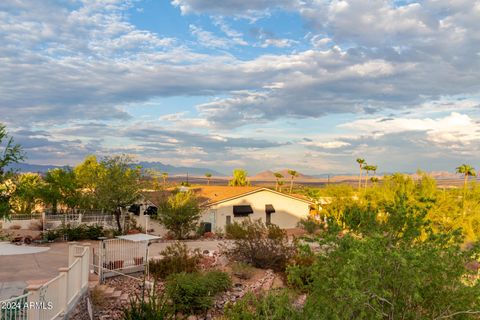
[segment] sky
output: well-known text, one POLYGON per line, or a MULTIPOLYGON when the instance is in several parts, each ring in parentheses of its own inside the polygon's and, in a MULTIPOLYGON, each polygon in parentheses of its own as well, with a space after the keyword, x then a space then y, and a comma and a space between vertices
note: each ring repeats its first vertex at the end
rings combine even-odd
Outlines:
POLYGON ((158 161, 172 165, 211 168, 228 174, 234 168, 244 168, 253 174, 262 170, 290 168, 308 174, 357 172, 356 158, 365 158, 368 163, 378 165, 380 172, 411 172, 421 169, 429 171, 451 171, 464 162, 480 168, 480 1, 464 0, 387 1, 383 0, 221 0, 1 0, 0 5, 0 119, 27 154, 27 162, 38 164, 74 165, 90 154, 102 156, 125 153, 141 161, 158 161))

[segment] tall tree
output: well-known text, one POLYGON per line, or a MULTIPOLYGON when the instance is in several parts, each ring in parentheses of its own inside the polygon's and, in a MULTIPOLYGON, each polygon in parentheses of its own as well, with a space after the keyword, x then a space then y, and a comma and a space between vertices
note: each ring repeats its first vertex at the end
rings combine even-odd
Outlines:
POLYGON ((288 170, 289 175, 291 176, 290 185, 290 193, 292 193, 293 189, 293 182, 296 177, 298 177, 298 172, 294 170, 288 170))
POLYGON ((15 190, 15 186, 12 180, 10 179, 11 173, 8 168, 9 165, 20 162, 20 161, 24 160, 24 153, 21 146, 19 144, 15 144, 14 139, 10 137, 5 126, 0 123, 0 218, 10 216, 10 208, 9 199, 15 190))
POLYGON ((248 174, 246 170, 242 169, 234 169, 233 172, 233 176, 232 180, 229 181, 229 185, 232 186, 248 186, 249 184, 247 177, 248 174))
POLYGON ((157 216, 153 218, 157 218, 166 228, 174 234, 177 239, 184 239, 191 231, 195 230, 201 214, 201 210, 197 199, 193 193, 189 191, 190 192, 178 192, 170 196, 166 200, 161 201, 157 216))
POLYGON ((53 214, 57 212, 58 206, 64 206, 70 209, 77 207, 80 203, 81 195, 74 171, 70 168, 57 168, 48 171, 44 178, 44 182, 40 189, 40 194, 43 202, 48 205, 51 205, 53 214))
POLYGON ((17 214, 31 214, 34 210, 37 204, 41 202, 40 195, 41 179, 40 175, 33 173, 25 173, 17 176, 15 180, 16 180, 16 190, 10 199, 10 203, 12 211, 17 214))
POLYGON ((167 172, 163 172, 162 174, 163 184, 163 188, 166 189, 167 180, 168 178, 168 174, 167 172))
POLYGON ((104 173, 98 183, 97 192, 100 204, 103 208, 115 215, 118 231, 122 232, 122 228, 120 218, 122 209, 134 203, 139 198, 141 186, 140 184, 141 172, 141 167, 134 167, 132 158, 126 155, 118 155, 120 156, 107 157, 100 162, 103 167, 104 173))
POLYGON ((284 177, 280 172, 275 172, 274 174, 276 181, 275 190, 277 191, 279 190, 280 180, 281 179, 285 178, 284 177))
POLYGON ((470 165, 466 164, 462 164, 462 165, 456 168, 456 172, 464 175, 464 184, 463 189, 464 194, 463 197, 462 206, 465 207, 465 202, 467 190, 467 185, 469 176, 476 176, 477 174, 474 168, 470 165))
POLYGON ((359 165, 360 171, 358 183, 358 190, 362 189, 361 188, 362 174, 364 164, 366 164, 365 159, 359 158, 357 158, 356 161, 359 165))
POLYGON ((207 185, 210 185, 210 182, 212 175, 211 173, 205 173, 205 177, 207 178, 207 185))
POLYGON ((74 169, 75 176, 77 180, 78 186, 81 190, 81 205, 85 208, 91 208, 98 207, 98 199, 97 195, 98 183, 102 177, 105 173, 105 169, 97 160, 96 155, 88 155, 85 159, 81 164, 77 165, 74 169))
POLYGON ((372 171, 373 167, 373 166, 366 164, 363 167, 363 171, 364 169, 366 173, 365 178, 365 183, 364 185, 366 191, 368 180, 369 172, 372 171))

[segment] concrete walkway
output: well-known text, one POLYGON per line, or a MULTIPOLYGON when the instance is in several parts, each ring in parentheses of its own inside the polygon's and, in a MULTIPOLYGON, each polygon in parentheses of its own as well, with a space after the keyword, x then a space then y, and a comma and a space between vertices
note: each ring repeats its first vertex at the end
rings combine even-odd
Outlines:
POLYGON ((24 245, 18 245, 7 242, 0 242, 0 256, 15 255, 31 254, 44 252, 49 250, 51 248, 47 247, 32 246, 24 245))

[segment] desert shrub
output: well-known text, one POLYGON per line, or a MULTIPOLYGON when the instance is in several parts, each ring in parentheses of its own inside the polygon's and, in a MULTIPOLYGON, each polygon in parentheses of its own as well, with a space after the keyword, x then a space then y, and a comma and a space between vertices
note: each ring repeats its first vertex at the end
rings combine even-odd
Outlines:
POLYGON ((244 239, 246 236, 247 231, 246 230, 242 225, 236 222, 235 222, 231 224, 230 224, 225 227, 225 237, 228 239, 244 239))
POLYGON ((57 230, 56 231, 59 237, 65 237, 68 241, 89 240, 96 240, 100 237, 104 236, 105 232, 102 226, 96 225, 86 225, 82 224, 78 226, 73 226, 69 224, 64 225, 57 230))
POLYGON ((211 271, 206 273, 182 273, 174 274, 168 277, 166 287, 166 293, 168 298, 171 299, 173 306, 176 312, 181 312, 185 314, 191 313, 195 313, 209 309, 213 303, 213 297, 217 294, 226 290, 231 287, 231 281, 227 273, 216 271, 211 271))
POLYGON ((167 299, 163 293, 158 293, 157 289, 152 291, 148 293, 146 300, 142 300, 138 297, 134 298, 136 299, 131 298, 128 306, 123 309, 123 320, 154 320, 176 319, 172 306, 168 303, 167 299))
POLYGON ((247 280, 251 278, 252 278, 254 272, 254 268, 248 264, 247 264, 243 262, 234 262, 232 265, 232 271, 234 275, 241 279, 247 280))
POLYGON ((49 230, 45 232, 44 231, 44 236, 45 240, 50 241, 54 241, 60 237, 59 233, 55 230, 49 230))
POLYGON ((164 279, 170 275, 176 273, 186 272, 189 273, 198 271, 198 267, 200 256, 198 250, 194 251, 189 250, 185 244, 180 242, 175 242, 160 253, 162 259, 152 260, 149 263, 149 269, 151 274, 156 278, 164 279))
POLYGON ((253 221, 248 219, 239 224, 234 222, 234 229, 237 236, 231 245, 225 246, 224 250, 227 256, 233 260, 250 264, 255 267, 266 269, 272 269, 276 271, 283 271, 295 251, 295 246, 289 242, 288 238, 284 230, 275 225, 265 225, 259 220, 253 221))
POLYGON ((298 223, 298 227, 302 228, 303 229, 309 234, 313 234, 319 229, 320 225, 313 219, 309 217, 310 218, 305 219, 301 219, 298 223))
POLYGON ((94 287, 90 292, 90 297, 91 301, 94 306, 101 307, 105 306, 107 302, 107 298, 104 292, 98 287, 94 287))
POLYGON ((301 316, 301 312, 294 307, 292 296, 286 291, 281 291, 279 292, 270 292, 265 295, 257 296, 252 293, 248 293, 234 304, 228 303, 225 307, 224 319, 229 320, 254 320, 258 319, 281 320, 285 320, 306 319, 301 316))

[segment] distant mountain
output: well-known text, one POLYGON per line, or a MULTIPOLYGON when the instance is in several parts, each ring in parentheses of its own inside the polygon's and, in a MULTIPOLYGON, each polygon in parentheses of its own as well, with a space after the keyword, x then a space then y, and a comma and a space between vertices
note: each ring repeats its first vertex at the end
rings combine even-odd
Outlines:
POLYGON ((49 170, 57 168, 67 168, 68 166, 45 165, 32 164, 24 163, 17 163, 19 164, 14 164, 8 167, 8 169, 12 169, 16 171, 23 172, 46 173, 49 170))
MULTIPOLYGON (((161 172, 166 172, 171 175, 182 175, 187 173, 193 176, 201 176, 203 177, 206 172, 210 173, 214 176, 226 176, 218 171, 206 168, 188 167, 179 167, 168 165, 158 162, 140 162, 136 164, 141 166, 145 169, 152 169, 161 172)), ((10 168, 20 172, 31 172, 46 173, 48 170, 58 168, 66 168, 70 166, 43 165, 23 163, 19 163, 11 166, 10 168)))
MULTIPOLYGON (((250 180, 268 181, 272 181, 276 179, 274 173, 277 172, 281 173, 284 177, 284 179, 290 179, 290 174, 288 173, 288 169, 285 169, 277 171, 274 172, 270 170, 268 170, 258 173, 250 178, 250 180)), ((307 175, 301 174, 303 173, 298 172, 298 176, 294 179, 299 180, 309 180, 314 178, 312 177, 307 175)))
POLYGON ((225 174, 219 172, 208 168, 188 167, 179 167, 165 164, 158 162, 139 162, 138 165, 142 166, 143 169, 152 169, 159 172, 166 172, 170 175, 183 175, 188 174, 192 176, 200 176, 204 177, 205 173, 210 173, 214 176, 225 176, 225 174))

